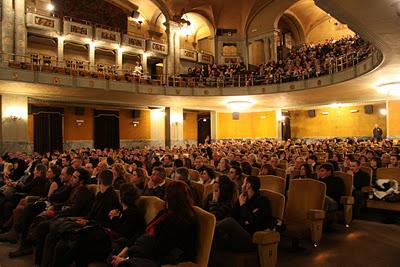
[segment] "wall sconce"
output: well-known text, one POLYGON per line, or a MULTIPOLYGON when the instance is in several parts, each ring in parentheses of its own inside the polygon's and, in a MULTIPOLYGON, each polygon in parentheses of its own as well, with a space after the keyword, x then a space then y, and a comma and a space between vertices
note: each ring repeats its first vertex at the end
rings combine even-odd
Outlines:
POLYGON ((139 121, 133 121, 131 122, 133 126, 134 127, 138 127, 139 123, 139 121))
POLYGON ((84 120, 76 120, 76 124, 79 126, 81 126, 84 122, 84 120))
POLYGON ((9 118, 13 121, 22 120, 22 117, 21 117, 17 115, 10 115, 9 118))
POLYGON ((17 121, 21 120, 25 118, 27 118, 27 110, 22 107, 16 106, 12 107, 8 107, 5 112, 6 117, 13 121, 17 121))

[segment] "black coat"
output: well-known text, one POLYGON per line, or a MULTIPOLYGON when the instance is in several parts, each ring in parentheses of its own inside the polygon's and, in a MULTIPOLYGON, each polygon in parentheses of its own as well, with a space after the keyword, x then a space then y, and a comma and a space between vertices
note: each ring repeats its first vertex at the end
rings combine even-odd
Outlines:
POLYGON ((94 197, 93 193, 89 190, 87 186, 79 185, 78 187, 74 188, 70 195, 70 196, 63 209, 57 213, 57 216, 64 217, 77 217, 86 216, 91 208, 93 201, 94 197))
POLYGON ((109 221, 108 215, 111 210, 116 209, 121 209, 118 197, 116 193, 112 187, 109 187, 104 193, 100 192, 98 192, 95 198, 95 200, 89 213, 87 217, 87 219, 94 220, 100 224, 102 225, 106 225, 109 221))
POLYGON ((333 176, 330 176, 323 178, 320 180, 326 184, 326 195, 333 199, 339 203, 340 203, 340 197, 344 195, 345 187, 342 179, 338 177, 333 176))
POLYGON ((111 221, 110 226, 119 236, 129 239, 134 239, 143 233, 145 228, 145 224, 144 215, 142 211, 135 206, 131 206, 121 212, 121 216, 117 217, 113 217, 111 221))
POLYGON ((272 218, 270 201, 266 197, 256 193, 252 198, 247 200, 241 207, 238 200, 232 210, 232 216, 245 230, 251 234, 257 231, 264 230, 272 226, 273 218, 272 218))

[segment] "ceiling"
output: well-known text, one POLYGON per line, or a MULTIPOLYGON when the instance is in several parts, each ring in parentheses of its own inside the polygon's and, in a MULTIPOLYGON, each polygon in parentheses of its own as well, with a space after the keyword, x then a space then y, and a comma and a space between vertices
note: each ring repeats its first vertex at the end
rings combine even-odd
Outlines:
MULTIPOLYGON (((360 104, 386 100, 395 98, 378 92, 377 85, 386 82, 400 81, 400 33, 399 29, 400 19, 400 5, 393 5, 393 0, 353 0, 349 1, 335 0, 315 0, 316 4, 342 22, 347 24, 353 30, 377 46, 384 54, 383 63, 375 70, 365 75, 349 81, 325 87, 287 93, 279 93, 253 96, 217 97, 180 97, 137 95, 121 92, 111 94, 106 91, 99 91, 95 94, 79 88, 63 88, 47 86, 36 84, 27 84, 21 87, 19 82, 10 86, 10 82, 0 81, 0 91, 6 93, 14 93, 17 86, 19 93, 30 96, 45 95, 49 98, 57 100, 80 102, 84 99, 88 103, 104 103, 111 102, 140 107, 149 106, 178 106, 191 109, 228 111, 224 104, 230 100, 247 99, 254 101, 253 111, 267 110, 281 108, 293 108, 314 107, 334 103, 355 103, 360 104)), ((155 6, 162 6, 172 14, 179 12, 184 8, 188 11, 198 10, 201 15, 206 15, 215 26, 228 9, 236 10, 239 17, 245 16, 247 19, 257 13, 254 8, 269 2, 267 1, 249 0, 245 1, 241 0, 153 0, 155 6)), ((305 17, 309 15, 305 10, 299 15, 305 17)), ((142 0, 129 0, 139 5, 142 0)), ((305 5, 311 4, 309 0, 303 0, 305 5)), ((314 19, 321 18, 321 14, 314 19)), ((300 1, 291 0, 295 3, 300 1)))

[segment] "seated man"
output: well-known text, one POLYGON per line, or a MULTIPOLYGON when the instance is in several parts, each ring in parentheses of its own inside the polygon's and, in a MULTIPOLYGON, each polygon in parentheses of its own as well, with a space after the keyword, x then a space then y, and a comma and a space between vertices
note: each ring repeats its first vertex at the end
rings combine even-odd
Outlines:
POLYGON ((156 167, 154 168, 153 169, 152 174, 143 192, 144 197, 145 196, 155 196, 161 198, 159 199, 164 199, 165 191, 165 183, 166 173, 164 168, 162 167, 156 167))
POLYGON ((218 223, 215 230, 215 240, 218 247, 227 248, 230 250, 237 252, 246 252, 254 250, 256 247, 252 240, 253 234, 257 231, 264 230, 272 226, 272 219, 270 201, 259 193, 260 185, 260 179, 255 176, 249 176, 244 179, 242 192, 232 210, 232 217, 225 218, 218 223))
POLYGON ((352 160, 350 163, 350 170, 347 172, 352 175, 353 175, 353 190, 354 202, 353 209, 354 217, 357 217, 359 215, 360 209, 364 202, 366 198, 367 193, 362 193, 362 188, 370 185, 370 178, 368 174, 360 169, 360 162, 357 160, 352 160))
POLYGON ((318 176, 320 181, 324 182, 326 184, 325 211, 333 211, 338 210, 340 202, 340 198, 344 193, 345 189, 344 184, 341 178, 333 176, 333 166, 329 163, 325 163, 320 166, 318 172, 318 176))
POLYGON ((201 197, 199 192, 193 186, 189 176, 189 172, 187 168, 185 167, 180 167, 175 170, 174 180, 178 180, 182 181, 188 185, 192 193, 192 195, 194 202, 195 205, 200 206, 202 205, 202 197, 201 197))

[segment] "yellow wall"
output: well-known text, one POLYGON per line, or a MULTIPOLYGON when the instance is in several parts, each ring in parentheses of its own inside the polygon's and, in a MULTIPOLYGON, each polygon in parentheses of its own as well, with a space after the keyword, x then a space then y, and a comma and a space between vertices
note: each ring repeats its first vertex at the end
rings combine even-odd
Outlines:
POLYGON ((78 116, 80 115, 75 115, 75 107, 64 107, 64 141, 71 140, 93 140, 94 128, 93 108, 85 107, 84 115, 78 116), (77 124, 76 120, 83 120, 84 122, 79 125, 77 124))
POLYGON ((332 18, 330 23, 328 20, 327 20, 323 22, 319 25, 308 32, 307 37, 308 42, 313 43, 321 43, 325 41, 325 40, 334 39, 338 39, 349 36, 353 36, 354 32, 350 30, 347 26, 348 25, 341 24, 335 25, 334 22, 338 22, 336 20, 332 18))
POLYGON ((232 113, 217 113, 217 139, 242 138, 276 138, 276 124, 275 111, 269 111, 265 112, 241 113, 240 114, 239 120, 232 120, 232 113), (266 116, 266 118, 261 118, 261 116, 266 116))
POLYGON ((198 123, 197 112, 187 112, 185 111, 186 116, 185 114, 186 119, 183 122, 183 139, 186 140, 197 140, 198 138, 198 123))
POLYGON ((264 43, 263 41, 257 40, 252 43, 249 48, 251 51, 251 53, 250 64, 255 65, 259 65, 265 63, 264 43))
POLYGON ((399 137, 400 135, 400 101, 389 101, 388 104, 388 113, 389 123, 388 121, 389 129, 389 135, 395 137, 399 137))
POLYGON ((140 110, 140 118, 136 119, 132 119, 132 110, 120 110, 120 121, 119 125, 120 131, 120 139, 137 140, 151 139, 150 126, 150 112, 146 110, 140 110), (138 121, 139 123, 136 128, 131 121, 138 121))
POLYGON ((373 114, 366 114, 364 111, 364 106, 358 106, 334 108, 315 109, 316 116, 312 118, 308 116, 308 111, 306 110, 290 111, 291 122, 291 129, 292 137, 301 138, 324 137, 338 137, 361 136, 372 136, 372 130, 376 122, 383 130, 386 136, 386 117, 380 114, 379 110, 385 108, 385 104, 379 104, 377 105, 373 105, 373 114), (358 109, 359 113, 350 113, 354 109, 358 109), (329 112, 329 115, 322 115, 321 112, 329 112))

